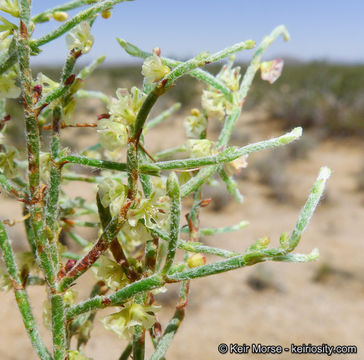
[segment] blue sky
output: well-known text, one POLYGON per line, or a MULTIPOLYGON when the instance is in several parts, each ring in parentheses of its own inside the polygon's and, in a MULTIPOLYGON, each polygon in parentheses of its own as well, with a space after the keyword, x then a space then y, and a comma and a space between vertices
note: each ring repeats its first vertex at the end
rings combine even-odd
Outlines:
MULTIPOLYGON (((240 41, 251 39, 258 41, 278 24, 285 24, 291 35, 291 41, 287 43, 279 39, 266 54, 266 58, 272 58, 276 56, 293 57, 304 60, 326 60, 335 62, 364 63, 364 1, 360 0, 296 0, 263 0, 259 1, 237 0, 174 0, 136 0, 119 4, 114 8, 112 19, 97 19, 93 31, 95 38, 95 45, 91 52, 85 56, 84 60, 90 60, 101 54, 106 54, 109 62, 113 64, 132 60, 120 48, 115 39, 117 37, 123 38, 146 50, 159 46, 164 55, 185 58, 206 50, 213 52, 240 41)), ((66 55, 64 37, 54 43, 42 47, 43 52, 37 61, 43 63, 62 63, 66 55)), ((33 14, 64 2, 56 0, 33 0, 33 14)), ((35 34, 36 38, 60 24, 52 20, 50 23, 40 24, 35 34)), ((241 60, 249 60, 249 54, 239 56, 241 60)))

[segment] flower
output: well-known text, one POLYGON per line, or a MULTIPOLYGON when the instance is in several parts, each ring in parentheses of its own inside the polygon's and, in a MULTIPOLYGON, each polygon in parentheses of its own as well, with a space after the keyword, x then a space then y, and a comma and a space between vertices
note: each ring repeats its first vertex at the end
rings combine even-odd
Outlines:
POLYGON ((110 330, 114 332, 121 338, 127 339, 131 339, 134 332, 134 326, 138 325, 142 326, 146 329, 150 329, 154 324, 156 320, 155 317, 155 312, 159 311, 160 307, 158 306, 135 304, 137 303, 128 302, 120 312, 109 315, 102 319, 105 329, 110 330))
POLYGON ((127 144, 128 138, 127 130, 125 125, 121 123, 107 119, 103 119, 98 121, 97 127, 97 131, 99 136, 99 141, 103 148, 110 151, 119 150, 127 144))
POLYGON ((113 121, 119 122, 125 125, 133 125, 135 122, 138 113, 146 97, 146 95, 136 87, 132 87, 131 92, 126 89, 119 88, 116 92, 117 98, 112 98, 111 103, 109 106, 109 110, 111 117, 110 119, 113 121))
POLYGON ((15 17, 19 17, 19 7, 18 0, 0 0, 0 10, 9 14, 15 17))
POLYGON ((66 39, 66 45, 69 50, 80 50, 84 54, 88 53, 91 49, 94 42, 94 38, 90 31, 90 23, 83 21, 79 25, 75 27, 67 34, 66 39))
POLYGON ((0 99, 9 98, 15 98, 19 97, 21 93, 21 89, 16 85, 16 74, 13 70, 4 74, 0 77, 0 99))
POLYGON ((118 237, 123 246, 125 250, 132 254, 142 245, 148 240, 152 239, 151 235, 147 228, 143 224, 139 222, 134 225, 136 226, 132 226, 127 222, 125 222, 122 227, 118 237))
POLYGON ((169 197, 165 195, 163 196, 154 191, 149 198, 145 198, 141 200, 137 208, 129 210, 128 217, 128 223, 132 226, 136 226, 137 222, 142 218, 146 227, 151 228, 156 227, 154 226, 164 227, 166 220, 168 216, 170 206, 169 197))
POLYGON ((201 134, 206 130, 207 126, 207 121, 206 117, 202 115, 200 111, 197 109, 192 109, 189 116, 185 119, 184 124, 185 129, 187 137, 192 138, 200 138, 201 134))
POLYGON ((105 256, 101 256, 98 262, 100 266, 95 270, 97 279, 103 280, 108 287, 113 290, 117 290, 125 286, 128 282, 127 278, 119 264, 118 264, 112 260, 105 256))
POLYGON ((226 114, 230 114, 233 109, 236 102, 236 95, 239 88, 240 78, 241 76, 240 71, 240 67, 232 68, 235 57, 231 56, 227 64, 223 66, 221 70, 217 75, 217 79, 221 81, 225 85, 232 91, 233 103, 229 102, 225 95, 214 87, 209 86, 208 89, 203 91, 201 99, 202 107, 206 112, 209 117, 216 117, 217 119, 222 120, 226 114))
POLYGON ((146 58, 143 64, 142 69, 142 73, 145 78, 145 83, 150 84, 158 81, 164 77, 170 72, 170 68, 166 65, 164 65, 160 57, 161 56, 158 56, 156 51, 154 51, 152 56, 146 58))
POLYGON ((240 173, 242 169, 247 167, 248 164, 247 161, 248 156, 246 155, 243 156, 238 158, 224 165, 225 171, 226 172, 228 176, 236 175, 240 173))
POLYGON ((212 147, 212 143, 210 140, 206 139, 191 139, 187 141, 187 148, 191 157, 194 158, 203 157, 212 155, 213 150, 212 147))
POLYGON ((119 213, 122 206, 125 200, 127 191, 127 187, 124 185, 120 179, 105 178, 103 182, 99 186, 99 193, 101 204, 106 208, 110 206, 110 211, 113 216, 119 213))
POLYGON ((267 81, 271 84, 273 84, 281 75, 283 69, 284 63, 283 59, 277 59, 272 61, 262 62, 260 65, 261 75, 261 79, 267 81))

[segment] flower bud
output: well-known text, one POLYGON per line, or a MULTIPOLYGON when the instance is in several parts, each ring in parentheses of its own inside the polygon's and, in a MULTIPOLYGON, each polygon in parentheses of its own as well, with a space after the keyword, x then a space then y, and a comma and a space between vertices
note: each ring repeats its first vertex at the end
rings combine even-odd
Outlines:
POLYGON ((202 266, 206 264, 206 256, 200 253, 196 253, 187 259, 187 263, 190 268, 193 268, 202 266))
POLYGON ((69 16, 67 12, 61 11, 57 11, 53 13, 52 14, 53 19, 59 22, 63 22, 67 20, 69 16))
POLYGON ((154 52, 153 55, 145 59, 144 63, 142 67, 142 73, 145 78, 146 83, 149 84, 153 83, 158 81, 164 77, 170 72, 170 68, 167 66, 163 64, 161 58, 156 54, 158 53, 154 52))
POLYGON ((107 19, 111 18, 112 14, 111 9, 108 9, 104 10, 101 14, 102 18, 107 19))

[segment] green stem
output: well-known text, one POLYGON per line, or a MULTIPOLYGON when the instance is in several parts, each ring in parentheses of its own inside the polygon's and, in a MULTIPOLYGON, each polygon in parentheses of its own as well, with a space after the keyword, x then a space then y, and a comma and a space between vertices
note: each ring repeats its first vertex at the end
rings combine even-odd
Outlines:
MULTIPOLYGON (((37 245, 37 256, 39 257, 42 268, 45 273, 48 283, 53 290, 55 286, 55 275, 52 262, 48 254, 49 246, 44 227, 44 213, 42 203, 42 194, 40 186, 39 165, 40 139, 37 118, 33 103, 33 97, 32 76, 29 61, 30 53, 28 43, 28 33, 22 24, 21 36, 18 41, 19 61, 20 71, 21 77, 22 93, 24 100, 24 106, 26 134, 28 165, 29 193, 31 196, 31 203, 29 210, 31 216, 31 220, 37 245)), ((30 6, 31 3, 26 0, 22 0, 21 5, 21 13, 24 18, 24 23, 29 22, 30 6)))
POLYGON ((49 33, 32 42, 32 48, 36 48, 45 44, 61 36, 82 22, 91 19, 99 13, 112 7, 119 3, 126 1, 131 1, 129 0, 105 0, 81 12, 72 18, 61 25, 56 29, 49 33))
POLYGON ((156 274, 149 277, 142 279, 124 287, 124 288, 110 295, 106 296, 97 296, 74 306, 69 309, 67 313, 67 318, 69 319, 88 311, 98 308, 104 308, 108 306, 117 306, 125 302, 136 295, 146 291, 149 291, 163 286, 165 283, 164 279, 158 274, 156 274))
POLYGON ((179 327, 185 316, 185 312, 184 308, 176 309, 176 310, 172 318, 169 322, 160 340, 159 341, 155 351, 150 358, 150 360, 161 360, 164 356, 169 348, 176 333, 179 327))
POLYGON ((167 182, 167 193, 170 198, 171 204, 169 223, 169 237, 168 250, 166 259, 165 264, 162 270, 162 274, 166 274, 169 270, 173 264, 175 256, 178 243, 181 206, 180 187, 179 189, 178 179, 175 173, 171 172, 167 182))
POLYGON ((324 190, 327 179, 330 177, 331 171, 328 167, 322 167, 316 180, 314 184, 310 194, 303 208, 302 209, 297 222, 293 231, 289 239, 289 244, 287 252, 293 251, 297 246, 299 242, 303 232, 307 226, 320 200, 324 190))
POLYGON ((124 350, 119 359, 120 360, 128 360, 132 352, 133 348, 132 344, 130 343, 129 343, 124 350))
POLYGON ((118 214, 112 218, 97 242, 89 252, 81 259, 77 263, 66 275, 63 279, 59 285, 60 291, 65 291, 73 282, 93 265, 103 253, 107 250, 118 233, 120 231, 121 227, 125 221, 126 212, 127 208, 121 216, 118 214))
POLYGON ((0 246, 3 259, 10 277, 14 285, 15 296, 17 305, 22 316, 25 328, 35 351, 42 360, 52 360, 51 356, 42 341, 40 337, 34 317, 31 308, 26 291, 24 289, 18 274, 18 270, 12 248, 3 224, 0 221, 0 246))
POLYGON ((154 118, 149 121, 145 126, 145 130, 149 130, 153 128, 161 123, 169 117, 175 112, 179 110, 181 107, 181 103, 177 103, 175 104, 154 118))
POLYGON ((54 360, 66 360, 66 332, 65 309, 64 305, 63 296, 58 294, 56 294, 51 296, 52 318, 53 347, 54 360))
MULTIPOLYGON (((133 360, 144 360, 145 356, 145 329, 143 326, 137 325, 134 327, 133 342, 133 360)), ((139 295, 135 297, 134 302, 137 304, 144 304, 144 300, 145 296, 141 295, 139 295)))

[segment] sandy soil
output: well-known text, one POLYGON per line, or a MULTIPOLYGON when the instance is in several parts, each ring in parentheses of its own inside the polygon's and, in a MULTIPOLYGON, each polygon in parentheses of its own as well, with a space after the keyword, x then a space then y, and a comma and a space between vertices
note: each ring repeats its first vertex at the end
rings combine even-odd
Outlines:
MULTIPOLYGON (((286 170, 290 180, 287 190, 294 195, 289 203, 279 203, 267 197, 268 188, 250 180, 240 182, 240 188, 246 199, 242 205, 231 203, 218 212, 208 208, 204 209, 201 225, 220 226, 236 223, 245 219, 251 222, 249 228, 225 236, 203 238, 207 244, 239 251, 243 250, 259 237, 269 235, 273 244, 277 244, 281 232, 291 230, 321 165, 327 165, 332 169, 333 175, 329 182, 325 200, 319 207, 297 250, 306 253, 318 246, 321 255, 318 262, 307 264, 264 263, 260 265, 194 281, 192 285, 187 315, 167 355, 168 359, 178 360, 193 359, 255 359, 270 358, 284 360, 302 358, 288 353, 274 356, 249 354, 243 355, 220 355, 217 350, 218 343, 250 344, 255 343, 288 346, 292 343, 301 344, 357 345, 359 354, 355 355, 332 355, 333 360, 352 359, 362 359, 364 349, 364 270, 363 260, 364 248, 364 194, 356 192, 355 173, 362 164, 363 147, 358 140, 327 140, 310 152, 308 158, 289 163, 286 170), (319 281, 313 281, 320 274, 319 281)), ((9 360, 36 359, 24 331, 15 304, 12 292, 0 294, 0 319, 3 324, 0 328, 0 359, 9 360)), ((99 322, 97 318, 93 337, 84 352, 95 359, 109 360, 118 358, 125 344, 114 335, 103 329, 99 322)), ((155 143, 157 136, 163 138, 164 146, 174 146, 182 142, 183 133, 171 124, 148 135, 147 144, 155 143)), ((248 113, 243 123, 252 141, 276 135, 277 129, 259 120, 253 125, 248 113)), ((161 303, 166 305, 166 311, 159 315, 164 324, 172 314, 177 288, 172 286, 167 293, 160 298, 161 303)), ((1 197, 1 218, 20 218, 20 212, 15 203, 1 197)), ((42 289, 33 287, 29 291, 37 318, 41 318, 41 304, 45 297, 42 289)), ((10 229, 17 250, 23 248, 21 224, 10 229)), ((72 189, 75 195, 89 190, 82 185, 72 189)), ((304 359, 323 359, 327 355, 305 355, 304 359)), ((87 295, 89 285, 80 288, 80 297, 87 295)), ((252 155, 248 162, 253 163, 256 158, 252 155)), ((84 138, 78 137, 78 142, 83 142, 84 138)))

